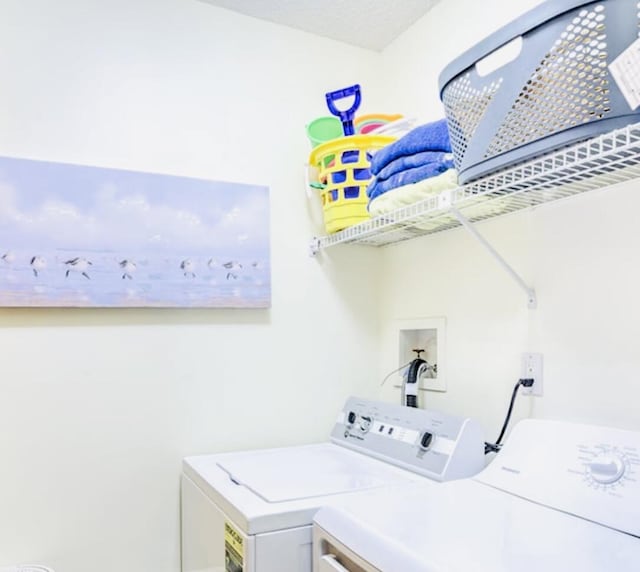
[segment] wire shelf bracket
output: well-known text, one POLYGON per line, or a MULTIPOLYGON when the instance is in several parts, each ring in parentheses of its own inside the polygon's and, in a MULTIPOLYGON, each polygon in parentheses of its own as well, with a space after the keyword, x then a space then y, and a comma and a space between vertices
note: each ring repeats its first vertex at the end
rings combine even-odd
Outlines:
POLYGON ((537 302, 535 290, 527 285, 527 284, 520 276, 479 232, 469 220, 462 215, 458 209, 454 207, 450 207, 450 211, 467 231, 481 244, 498 263, 513 279, 524 291, 527 296, 529 310, 537 308, 537 302))

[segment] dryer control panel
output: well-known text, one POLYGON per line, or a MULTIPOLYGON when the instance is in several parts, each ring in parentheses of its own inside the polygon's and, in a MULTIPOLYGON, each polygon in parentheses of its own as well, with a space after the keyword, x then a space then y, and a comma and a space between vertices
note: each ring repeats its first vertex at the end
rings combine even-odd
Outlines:
POLYGON ((450 480, 475 475, 484 467, 484 438, 480 426, 474 420, 452 416, 441 412, 350 397, 339 414, 330 439, 335 443, 421 474, 438 481, 450 480))
POLYGON ((640 521, 637 508, 640 504, 640 432, 558 421, 523 420, 515 426, 504 447, 487 469, 477 476, 476 480, 536 502, 640 537, 640 521))

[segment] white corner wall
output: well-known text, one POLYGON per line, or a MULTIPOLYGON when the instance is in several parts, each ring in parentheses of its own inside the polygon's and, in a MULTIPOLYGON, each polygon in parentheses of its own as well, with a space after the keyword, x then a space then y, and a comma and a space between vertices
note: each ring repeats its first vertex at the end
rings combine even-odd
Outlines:
POLYGON ((359 81, 364 89, 363 111, 377 109, 376 54, 228 12, 194 0, 3 0, 0 7, 0 151, 2 155, 269 185, 271 227, 272 301, 271 310, 0 309, 2 360, 0 411, 0 565, 34 562, 49 564, 60 572, 175 571, 179 570, 179 476, 182 457, 192 454, 325 440, 337 410, 349 394, 375 395, 378 298, 374 251, 346 248, 315 260, 308 255, 308 239, 319 230, 307 217, 308 203, 304 190, 303 165, 310 150, 303 126, 325 112, 324 93, 359 81))
MULTIPOLYGON (((524 292, 467 231, 461 229, 382 248, 380 377, 398 366, 396 320, 446 317, 447 393, 422 393, 421 405, 477 418, 486 429, 488 441, 496 438, 504 419, 513 387, 520 374, 520 357, 523 352, 542 352, 544 360, 544 395, 540 398, 520 397, 512 421, 527 416, 573 420, 640 430, 638 413, 640 356, 636 346, 640 336, 640 304, 636 303, 640 273, 637 262, 640 230, 636 220, 640 204, 639 183, 633 182, 477 225, 479 231, 538 294, 538 309, 528 310, 524 292)), ((457 55, 537 3, 531 2, 444 0, 383 53, 388 99, 429 121, 445 116, 438 95, 438 74, 457 55)), ((398 390, 389 382, 380 393, 386 400, 399 400, 398 390)))

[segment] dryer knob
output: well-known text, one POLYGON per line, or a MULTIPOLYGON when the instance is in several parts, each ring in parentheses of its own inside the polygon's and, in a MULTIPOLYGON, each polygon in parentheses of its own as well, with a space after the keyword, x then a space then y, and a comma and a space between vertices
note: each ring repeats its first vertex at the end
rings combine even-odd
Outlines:
POLYGON ((429 432, 424 432, 420 441, 420 448, 424 450, 427 450, 430 446, 433 440, 433 434, 429 432))
POLYGON ((357 417, 355 412, 351 411, 350 410, 347 417, 348 425, 353 425, 355 422, 357 417))
POLYGON ((359 424, 359 427, 362 433, 366 433, 370 430, 372 420, 371 417, 365 416, 361 416, 359 424))

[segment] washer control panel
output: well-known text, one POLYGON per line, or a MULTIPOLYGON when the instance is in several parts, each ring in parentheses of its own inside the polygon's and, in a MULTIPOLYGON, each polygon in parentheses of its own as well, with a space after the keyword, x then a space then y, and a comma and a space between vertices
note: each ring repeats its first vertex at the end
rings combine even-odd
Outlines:
POLYGON ((480 426, 471 419, 461 418, 434 411, 350 397, 339 414, 331 435, 333 442, 419 473, 436 480, 450 480, 474 475, 484 467, 484 439, 480 426))
POLYGON ((504 447, 491 464, 476 479, 506 491, 534 501, 640 537, 640 432, 612 428, 545 420, 525 420, 515 426, 504 447))

